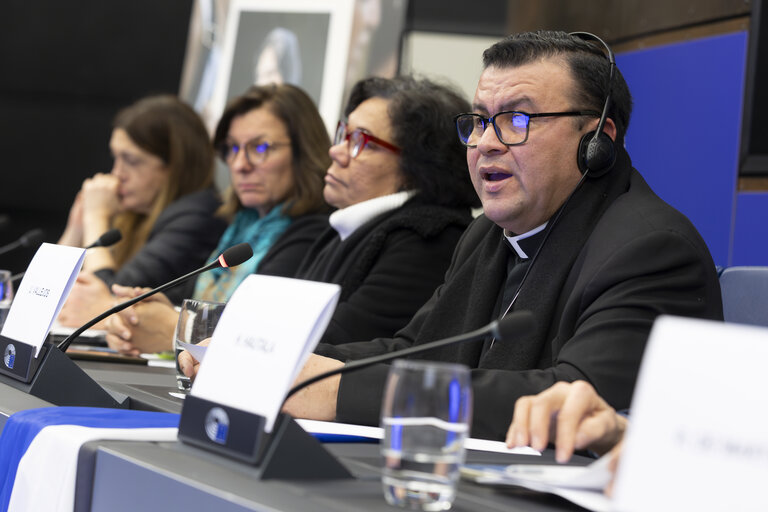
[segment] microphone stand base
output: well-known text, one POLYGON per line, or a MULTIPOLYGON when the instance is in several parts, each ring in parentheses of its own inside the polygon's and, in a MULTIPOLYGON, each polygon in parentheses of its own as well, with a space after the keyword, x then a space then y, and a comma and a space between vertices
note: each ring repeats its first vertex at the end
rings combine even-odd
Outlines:
POLYGON ((0 335, 0 349, 5 354, 0 366, 0 381, 15 388, 58 406, 77 406, 119 408, 128 408, 129 400, 125 395, 116 399, 89 376, 63 352, 53 345, 44 345, 36 358, 34 354, 34 347, 0 335))
POLYGON ((347 479, 353 478, 349 470, 324 448, 321 442, 298 425, 292 416, 280 413, 270 434, 264 432, 265 419, 261 416, 210 401, 188 394, 182 411, 178 434, 180 441, 260 468, 259 479, 310 480, 347 479))

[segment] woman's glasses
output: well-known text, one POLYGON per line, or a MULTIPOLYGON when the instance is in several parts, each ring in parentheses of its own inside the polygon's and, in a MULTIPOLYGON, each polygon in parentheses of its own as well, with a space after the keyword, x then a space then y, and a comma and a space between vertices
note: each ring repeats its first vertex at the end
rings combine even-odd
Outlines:
POLYGON ((290 145, 290 142, 276 142, 274 143, 266 142, 260 139, 254 139, 243 144, 225 143, 220 146, 219 151, 219 155, 226 163, 231 165, 235 160, 240 152, 244 150, 246 159, 250 165, 259 165, 265 161, 270 150, 277 147, 290 145))
POLYGON ((334 145, 340 144, 346 140, 348 144, 349 155, 352 159, 356 158, 365 146, 371 141, 386 149, 387 149, 399 155, 401 149, 390 143, 368 133, 359 128, 347 133, 347 126, 345 122, 339 121, 335 135, 334 141, 334 145))

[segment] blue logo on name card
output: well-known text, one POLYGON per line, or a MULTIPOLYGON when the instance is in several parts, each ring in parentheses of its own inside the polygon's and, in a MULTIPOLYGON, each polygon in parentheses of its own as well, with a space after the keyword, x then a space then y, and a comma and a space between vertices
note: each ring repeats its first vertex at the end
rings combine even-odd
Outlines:
POLYGON ((205 420, 205 431, 210 440, 219 444, 225 444, 227 439, 229 424, 229 419, 227 414, 221 407, 214 407, 207 413, 205 420))
POLYGON ((13 369, 15 360, 16 352, 15 346, 9 343, 6 347, 4 354, 4 363, 8 369, 13 369))

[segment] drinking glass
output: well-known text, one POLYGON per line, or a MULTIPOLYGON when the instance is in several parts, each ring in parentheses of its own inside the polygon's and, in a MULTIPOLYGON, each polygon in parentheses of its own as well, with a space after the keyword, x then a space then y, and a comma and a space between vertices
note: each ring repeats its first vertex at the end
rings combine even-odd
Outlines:
POLYGON ((14 295, 11 276, 11 272, 7 270, 0 270, 0 331, 2 328, 8 315, 14 295))
POLYGON ((191 379, 181 372, 178 361, 178 356, 184 349, 180 346, 180 342, 196 344, 212 336, 226 304, 192 299, 184 299, 175 332, 174 342, 176 363, 176 377, 178 390, 189 391, 191 387, 191 379))
POLYGON ((465 452, 464 445, 471 421, 472 399, 469 369, 464 365, 410 360, 396 360, 390 369, 385 390, 381 423, 384 430, 384 437, 381 447, 384 463, 382 479, 385 498, 389 504, 428 511, 447 510, 453 505, 460 466, 464 461, 465 452))

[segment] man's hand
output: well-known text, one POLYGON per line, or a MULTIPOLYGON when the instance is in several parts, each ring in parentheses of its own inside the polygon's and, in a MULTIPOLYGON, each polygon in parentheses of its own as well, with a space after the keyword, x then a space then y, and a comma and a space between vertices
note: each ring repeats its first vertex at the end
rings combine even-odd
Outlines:
POLYGON ((627 420, 621 416, 601 398, 590 384, 584 381, 578 381, 571 383, 559 382, 537 395, 522 397, 516 402, 512 421, 506 439, 508 446, 529 446, 538 450, 543 450, 552 438, 557 449, 555 455, 558 462, 567 462, 575 450, 590 449, 601 454, 606 452, 620 441, 626 428, 627 420))
MULTIPOLYGON (((179 367, 184 375, 194 380, 199 370, 200 362, 194 359, 188 351, 184 350, 179 354, 178 359, 179 367)), ((208 346, 211 339, 207 338, 199 343, 200 346, 208 346)))
MULTIPOLYGON (((285 404, 283 411, 296 418, 302 418, 329 421, 335 420, 336 414, 337 396, 340 383, 340 375, 334 375, 302 389, 292 396, 285 404)), ((334 359, 312 354, 294 383, 295 385, 324 372, 344 366, 343 362, 334 359)))

